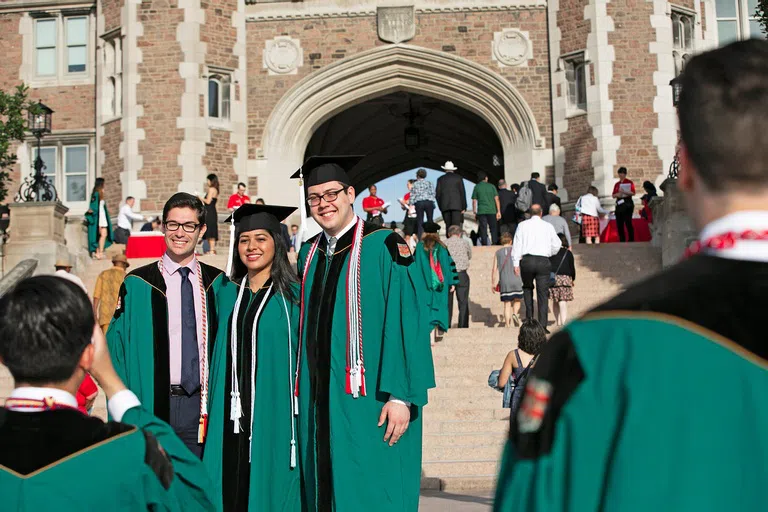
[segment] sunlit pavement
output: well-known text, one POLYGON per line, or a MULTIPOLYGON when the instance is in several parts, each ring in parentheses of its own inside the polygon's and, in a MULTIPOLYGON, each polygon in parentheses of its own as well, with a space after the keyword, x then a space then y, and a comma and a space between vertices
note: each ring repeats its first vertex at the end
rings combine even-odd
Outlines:
POLYGON ((453 493, 436 491, 422 491, 420 501, 419 512, 487 512, 491 510, 493 502, 493 493, 489 491, 481 492, 472 492, 468 491, 464 493, 457 491, 453 493))

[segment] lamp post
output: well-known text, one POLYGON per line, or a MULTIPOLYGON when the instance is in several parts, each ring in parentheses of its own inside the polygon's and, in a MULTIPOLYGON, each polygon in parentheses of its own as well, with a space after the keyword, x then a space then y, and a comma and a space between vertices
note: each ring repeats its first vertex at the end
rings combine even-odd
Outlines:
MULTIPOLYGON (((680 95, 682 91, 682 80, 679 74, 668 83, 672 88, 673 106, 677 109, 679 103, 680 95)), ((679 139, 677 144, 675 155, 669 169, 668 175, 668 179, 677 179, 679 168, 679 139)))
POLYGON ((40 102, 36 105, 31 106, 28 111, 28 126, 30 131, 37 140, 37 156, 33 165, 34 172, 24 179, 17 196, 15 200, 24 202, 43 201, 57 201, 58 197, 55 187, 47 178, 43 171, 46 167, 41 156, 41 139, 46 135, 51 133, 53 110, 40 102))

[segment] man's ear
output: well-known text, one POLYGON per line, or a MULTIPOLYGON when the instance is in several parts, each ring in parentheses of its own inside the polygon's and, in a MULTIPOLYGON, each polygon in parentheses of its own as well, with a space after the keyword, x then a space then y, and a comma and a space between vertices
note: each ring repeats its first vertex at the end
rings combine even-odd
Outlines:
POLYGON ((353 186, 350 186, 347 190, 347 195, 349 196, 350 200, 350 204, 353 204, 356 196, 356 194, 355 190, 353 186))
POLYGON ((82 368, 84 371, 89 372, 93 364, 94 356, 94 347, 93 343, 89 343, 87 347, 84 349, 79 361, 78 366, 82 368))
POLYGON ((207 225, 204 224, 201 226, 199 238, 203 238, 204 235, 207 230, 207 225))
POLYGON ((678 154, 679 161, 678 178, 678 186, 681 191, 689 192, 693 190, 695 183, 696 170, 688 152, 687 148, 681 140, 679 147, 678 154))

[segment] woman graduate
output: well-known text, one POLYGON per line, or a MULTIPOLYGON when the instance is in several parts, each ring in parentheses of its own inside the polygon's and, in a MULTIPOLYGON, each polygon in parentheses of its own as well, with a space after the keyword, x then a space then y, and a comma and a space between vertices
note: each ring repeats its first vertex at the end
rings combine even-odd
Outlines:
POLYGON ((297 465, 296 420, 294 413, 293 377, 296 370, 299 319, 298 284, 281 235, 280 222, 296 209, 289 207, 246 204, 238 208, 228 220, 233 226, 228 274, 232 280, 218 294, 220 326, 213 351, 210 378, 210 416, 203 460, 216 486, 225 511, 299 511, 301 507, 300 475, 297 465))
POLYGON ((434 346, 436 335, 436 330, 447 331, 449 327, 448 295, 450 289, 459 283, 455 265, 446 247, 441 241, 438 233, 440 228, 439 224, 428 222, 423 225, 424 232, 421 240, 417 245, 414 251, 414 266, 417 275, 423 277, 425 294, 420 295, 428 309, 431 330, 430 335, 431 342, 434 346))

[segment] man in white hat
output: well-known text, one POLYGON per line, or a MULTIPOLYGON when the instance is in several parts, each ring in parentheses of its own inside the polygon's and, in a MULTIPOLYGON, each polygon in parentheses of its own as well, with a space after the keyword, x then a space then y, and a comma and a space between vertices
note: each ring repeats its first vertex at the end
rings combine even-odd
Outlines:
POLYGON ((81 279, 77 276, 71 273, 73 266, 68 256, 63 257, 59 257, 54 265, 55 269, 54 275, 68 280, 76 284, 87 293, 87 288, 81 279))
POLYGON ((441 167, 446 173, 437 180, 436 189, 436 199, 447 231, 448 227, 455 225, 461 227, 463 224, 463 215, 467 208, 466 194, 462 176, 454 173, 458 169, 452 161, 448 161, 441 167))
POLYGON ((97 279, 93 295, 93 307, 96 318, 104 333, 106 333, 109 324, 117 307, 119 292, 126 275, 127 269, 130 265, 126 257, 123 253, 118 253, 111 259, 114 266, 100 273, 97 279))

